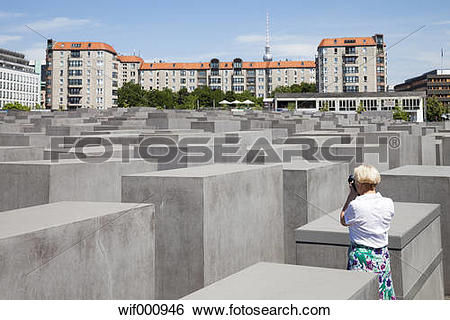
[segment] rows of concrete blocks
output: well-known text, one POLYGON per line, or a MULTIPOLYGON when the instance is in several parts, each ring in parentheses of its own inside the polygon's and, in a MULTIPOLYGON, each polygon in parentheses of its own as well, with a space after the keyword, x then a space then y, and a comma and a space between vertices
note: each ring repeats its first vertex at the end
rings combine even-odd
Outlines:
POLYGON ((285 132, 274 129, 266 129, 258 131, 240 131, 217 134, 201 132, 169 130, 165 132, 155 131, 146 133, 138 132, 123 132, 119 134, 83 135, 60 137, 50 137, 37 134, 0 134, 0 161, 40 160, 85 159, 98 162, 113 158, 123 158, 127 160, 137 160, 156 161, 159 170, 164 170, 218 163, 281 163, 299 159, 314 161, 324 160, 349 162, 349 171, 361 163, 369 163, 384 171, 407 165, 450 165, 450 136, 442 134, 421 136, 411 135, 405 131, 364 132, 356 133, 340 133, 328 131, 300 132, 285 138, 285 132), (157 141, 168 141, 174 145, 156 146, 157 141), (165 154, 174 154, 169 161, 165 154), (91 146, 80 146, 89 143, 91 146))
MULTIPOLYGON (((335 269, 345 269, 345 250, 347 231, 339 226, 337 209, 345 199, 348 164, 323 162, 264 165, 220 164, 163 171, 157 171, 146 162, 128 165, 112 163, 108 166, 66 160, 58 163, 41 162, 0 164, 2 178, 9 177, 8 183, 1 183, 1 204, 7 204, 0 215, 1 298, 16 299, 167 299, 214 297, 218 299, 230 297, 280 299, 328 298, 341 299, 377 298, 376 276, 335 269), (318 291, 309 294, 293 287, 295 283, 318 291), (89 183, 71 181, 82 171, 89 183), (29 201, 8 200, 21 191, 29 201), (91 202, 94 193, 100 193, 94 200, 107 202, 91 202), (12 186, 14 193, 8 194, 7 184, 12 186), (30 182, 40 180, 43 185, 36 186, 30 182), (82 202, 63 202, 76 199, 82 202)), ((396 203, 396 217, 393 222, 390 239, 394 285, 400 299, 438 299, 448 292, 448 201, 450 173, 446 167, 401 167, 400 168, 383 173, 382 193, 398 201, 407 201, 411 203, 396 203), (427 187, 427 179, 434 182, 432 188, 427 187)))
MULTIPOLYGON (((287 153, 302 158, 310 157, 312 147, 318 150, 313 156, 317 160, 326 159, 330 154, 342 159, 350 156, 350 169, 362 162, 367 162, 375 165, 382 171, 406 165, 450 165, 450 129, 447 123, 435 125, 419 124, 399 124, 374 116, 344 114, 304 114, 253 112, 237 115, 223 111, 196 112, 192 111, 160 111, 149 108, 133 108, 129 110, 116 110, 100 112, 87 111, 64 114, 53 113, 48 115, 15 113, 0 116, 0 161, 37 160, 56 158, 70 159, 88 157, 99 153, 99 148, 73 148, 77 141, 90 138, 107 139, 114 144, 109 149, 116 157, 123 153, 125 144, 132 158, 143 158, 152 157, 144 153, 138 144, 148 137, 163 137, 178 142, 188 138, 203 138, 209 140, 201 143, 215 149, 219 148, 220 139, 209 139, 225 137, 228 143, 238 147, 239 160, 231 160, 235 162, 248 162, 248 157, 243 156, 259 151, 251 148, 259 138, 264 138, 273 143, 276 159, 284 159, 287 153), (386 160, 378 158, 389 148, 386 160), (52 142, 56 142, 61 137, 62 143, 57 148, 52 142), (355 155, 366 154, 366 159, 358 159, 355 155), (26 127, 34 130, 25 131, 26 127)), ((159 170, 199 165, 192 161, 181 161, 177 158, 169 163, 158 163, 159 170)), ((258 157, 258 162, 273 163, 274 157, 258 157)), ((194 145, 186 146, 182 151, 192 151, 199 147, 197 139, 194 145)), ((228 162, 220 158, 214 158, 204 164, 228 162)))

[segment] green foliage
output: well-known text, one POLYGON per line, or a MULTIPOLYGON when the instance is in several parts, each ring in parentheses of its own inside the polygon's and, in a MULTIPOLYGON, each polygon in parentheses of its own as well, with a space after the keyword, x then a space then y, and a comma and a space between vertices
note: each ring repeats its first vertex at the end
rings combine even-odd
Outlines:
POLYGON ((329 105, 328 101, 325 101, 322 107, 320 108, 319 109, 320 112, 328 112, 329 110, 329 105))
POLYGON ((426 112, 427 121, 440 121, 442 115, 449 112, 448 107, 445 107, 441 101, 439 101, 437 97, 433 96, 427 99, 426 112))
POLYGON ((399 120, 408 121, 410 120, 410 116, 402 107, 397 105, 397 106, 394 107, 393 115, 393 119, 395 120, 399 120))
POLYGON ((288 110, 290 111, 294 111, 296 108, 295 102, 288 102, 287 107, 288 110))
POLYGON ((255 108, 262 108, 264 99, 255 97, 251 92, 247 91, 240 93, 236 93, 229 91, 225 93, 220 90, 213 90, 209 87, 203 86, 197 88, 190 94, 186 88, 182 88, 178 92, 174 92, 169 89, 159 90, 145 90, 136 84, 129 82, 123 85, 118 91, 118 106, 124 108, 132 106, 146 106, 161 109, 188 109, 230 107, 228 106, 219 105, 220 101, 225 100, 232 101, 237 100, 241 101, 250 100, 255 104, 248 106, 255 108))
POLYGON ((7 103, 3 108, 3 110, 15 110, 26 111, 30 111, 31 108, 27 106, 23 105, 18 102, 13 102, 15 103, 7 103))
POLYGON ((313 92, 317 92, 316 85, 303 82, 299 85, 300 84, 294 84, 290 86, 280 86, 275 89, 271 94, 271 97, 273 97, 278 93, 302 93, 313 92))
POLYGON ((359 115, 360 114, 366 111, 367 110, 363 107, 363 103, 361 100, 359 106, 356 111, 359 115))
POLYGON ((141 106, 146 106, 147 104, 145 90, 142 89, 140 85, 130 82, 126 82, 122 87, 118 89, 118 107, 141 106))

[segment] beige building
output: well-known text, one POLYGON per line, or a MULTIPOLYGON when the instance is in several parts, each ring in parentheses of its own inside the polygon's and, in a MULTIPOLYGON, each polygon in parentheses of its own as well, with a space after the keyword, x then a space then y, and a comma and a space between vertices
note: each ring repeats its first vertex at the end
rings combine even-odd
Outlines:
POLYGON ((382 92, 386 91, 386 56, 385 45, 383 35, 378 34, 371 37, 337 38, 323 39, 319 45, 316 59, 317 71, 317 75, 316 79, 319 92, 325 93, 329 92, 333 93, 346 92, 382 92))
POLYGON ((139 84, 146 90, 162 90, 167 88, 175 92, 183 88, 191 92, 199 86, 208 86, 213 89, 238 92, 249 91, 258 97, 265 97, 277 87, 304 83, 316 83, 315 61, 280 61, 246 62, 241 59, 237 58, 230 62, 221 62, 217 59, 213 59, 209 62, 189 63, 145 63, 142 58, 135 56, 118 56, 114 48, 107 44, 98 42, 54 42, 49 39, 47 52, 46 99, 46 108, 56 109, 71 109, 83 107, 104 109, 117 106, 117 91, 124 83, 131 82, 139 84))
POLYGON ((116 52, 113 47, 107 44, 99 42, 54 42, 50 39, 48 42, 46 62, 47 63, 46 108, 57 109, 72 109, 82 107, 103 109, 117 106, 117 91, 119 84, 119 63, 116 52))
POLYGON ((229 91, 240 92, 247 90, 259 97, 265 97, 278 86, 289 86, 293 84, 299 84, 303 82, 310 83, 315 83, 315 75, 316 77, 315 64, 313 61, 286 61, 246 62, 239 58, 235 58, 232 62, 221 62, 217 59, 213 59, 209 62, 189 63, 143 63, 140 70, 139 77, 139 82, 145 90, 153 89, 160 90, 168 88, 175 92, 184 87, 190 92, 199 86, 208 86, 213 89, 221 90, 225 92, 229 91))
POLYGON ((139 83, 139 70, 144 62, 144 60, 137 56, 118 56, 119 63, 119 87, 121 87, 124 83, 128 82, 139 83))

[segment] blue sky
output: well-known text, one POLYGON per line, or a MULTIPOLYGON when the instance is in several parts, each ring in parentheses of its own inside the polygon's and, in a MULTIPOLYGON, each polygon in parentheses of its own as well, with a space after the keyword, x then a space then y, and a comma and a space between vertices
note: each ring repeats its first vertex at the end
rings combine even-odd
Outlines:
POLYGON ((270 11, 272 44, 274 59, 313 59, 318 45, 323 37, 368 36, 377 33, 384 33, 388 49, 388 84, 396 84, 408 78, 441 66, 440 52, 443 47, 446 53, 444 67, 450 68, 450 1, 423 0, 397 1, 348 1, 252 0, 207 1, 201 0, 179 1, 122 1, 118 2, 101 0, 53 1, 3 1, 0 10, 0 47, 25 53, 29 59, 44 58, 45 40, 25 27, 27 24, 44 35, 60 41, 101 41, 111 44, 121 54, 140 54, 147 61, 161 60, 168 61, 208 61, 215 56, 222 60, 240 57, 246 60, 261 61, 264 45, 265 23, 265 12, 270 11), (421 26, 426 27, 398 44, 394 44, 421 26))

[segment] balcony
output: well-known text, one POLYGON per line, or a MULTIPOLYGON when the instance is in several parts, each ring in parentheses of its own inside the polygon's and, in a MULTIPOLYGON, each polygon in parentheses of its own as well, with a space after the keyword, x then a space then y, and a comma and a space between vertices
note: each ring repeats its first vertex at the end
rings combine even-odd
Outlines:
POLYGON ((81 97, 83 95, 81 91, 81 90, 77 92, 70 92, 69 90, 68 94, 68 97, 81 97))
POLYGON ((248 77, 247 79, 247 83, 250 84, 255 84, 256 82, 256 78, 254 77, 248 77))

